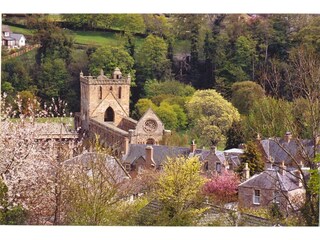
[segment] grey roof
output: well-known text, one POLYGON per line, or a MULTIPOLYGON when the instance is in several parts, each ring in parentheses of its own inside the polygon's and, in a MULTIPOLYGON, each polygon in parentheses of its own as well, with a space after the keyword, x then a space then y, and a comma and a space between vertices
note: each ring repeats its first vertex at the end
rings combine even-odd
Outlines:
POLYGON ((197 149, 193 152, 195 153, 191 153, 189 149, 189 155, 190 157, 195 156, 199 157, 199 160, 202 161, 210 154, 210 150, 201 149, 197 149))
POLYGON ((299 141, 295 140, 294 139, 288 142, 287 142, 282 139, 265 139, 267 140, 262 140, 261 143, 267 157, 272 157, 275 163, 279 164, 284 160, 285 164, 289 164, 292 162, 292 158, 290 156, 290 154, 297 158, 302 161, 303 157, 304 156, 309 155, 307 156, 312 156, 313 150, 313 141, 311 140, 303 140, 299 141), (301 146, 300 141, 302 144, 302 146, 301 146), (291 153, 289 154, 287 152, 291 153))
MULTIPOLYGON (((152 145, 153 149, 153 159, 158 167, 160 165, 169 157, 184 156, 188 156, 190 151, 191 150, 187 147, 173 147, 162 145, 152 145)), ((130 144, 129 151, 127 155, 123 156, 122 160, 131 164, 135 162, 134 161, 140 157, 144 157, 145 159, 145 148, 150 145, 142 144, 130 144)))
POLYGON ((291 191, 299 188, 298 184, 298 180, 295 176, 293 172, 287 172, 283 175, 279 173, 276 169, 269 169, 257 174, 256 174, 250 178, 246 181, 240 184, 239 187, 255 188, 264 189, 274 189, 274 190, 278 189, 284 191, 291 191))
POLYGON ((23 36, 25 38, 23 34, 11 33, 10 36, 11 37, 15 39, 16 40, 20 40, 23 36))
POLYGON ((91 163, 96 161, 100 158, 104 158, 105 159, 105 163, 107 167, 110 174, 113 174, 112 179, 113 179, 118 182, 119 182, 125 179, 130 178, 130 176, 125 170, 121 164, 117 159, 112 156, 105 154, 93 152, 86 152, 65 161, 62 163, 66 166, 80 165, 83 166, 90 168, 91 163))
MULTIPOLYGON (((191 152, 189 147, 181 147, 161 145, 152 145, 153 149, 153 159, 158 167, 160 165, 169 157, 173 157, 182 156, 191 157, 195 156, 199 157, 199 161, 203 161, 210 155, 211 151, 204 149, 196 149, 194 153, 191 152)), ((123 156, 122 160, 131 164, 137 159, 141 157, 145 158, 145 148, 149 145, 143 144, 130 144, 129 151, 127 155, 123 156)), ((225 156, 223 151, 216 151, 216 155, 219 160, 224 164, 226 160, 225 156)))

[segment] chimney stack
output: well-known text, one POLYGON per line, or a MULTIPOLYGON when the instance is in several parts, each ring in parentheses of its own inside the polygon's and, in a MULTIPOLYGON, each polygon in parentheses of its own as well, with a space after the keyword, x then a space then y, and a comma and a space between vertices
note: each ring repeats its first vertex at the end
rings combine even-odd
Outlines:
POLYGON ((250 177, 250 170, 248 166, 248 163, 245 163, 245 168, 243 169, 243 173, 245 180, 248 180, 250 177))
POLYGON ((292 138, 292 136, 291 132, 288 131, 288 133, 287 131, 284 137, 284 139, 288 144, 292 138))
POLYGON ((301 188, 303 186, 302 181, 302 175, 300 171, 299 170, 296 170, 295 172, 294 170, 294 174, 296 178, 296 182, 299 187, 301 188))
POLYGON ((211 147, 211 151, 214 153, 216 153, 217 149, 216 145, 212 145, 211 147))
POLYGON ((192 140, 190 147, 191 154, 192 153, 194 153, 196 149, 196 147, 195 140, 192 140))
POLYGON ((274 161, 272 157, 270 155, 268 159, 265 163, 265 170, 273 169, 273 165, 274 161))
POLYGON ((279 171, 281 175, 285 175, 286 169, 286 167, 283 160, 279 168, 279 171))
POLYGON ((123 154, 123 155, 127 155, 127 154, 129 150, 129 139, 126 137, 123 142, 122 150, 123 154))
POLYGON ((153 159, 153 147, 149 145, 145 148, 146 154, 146 161, 149 162, 154 162, 153 159))

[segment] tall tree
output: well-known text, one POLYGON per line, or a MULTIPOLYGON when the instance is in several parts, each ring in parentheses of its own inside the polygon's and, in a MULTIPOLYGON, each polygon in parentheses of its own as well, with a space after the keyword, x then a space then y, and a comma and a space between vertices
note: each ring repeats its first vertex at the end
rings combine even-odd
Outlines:
POLYGON ((40 47, 38 48, 36 56, 36 60, 37 64, 41 65, 47 57, 59 58, 63 59, 68 65, 70 63, 72 58, 71 55, 72 50, 74 41, 73 37, 64 30, 60 28, 53 22, 49 20, 45 19, 39 23, 37 31, 35 35, 36 40, 40 43, 40 47))
POLYGON ((154 218, 154 225, 179 226, 187 226, 194 225, 205 209, 202 206, 203 196, 201 193, 204 182, 205 184, 205 179, 200 174, 201 165, 198 159, 194 157, 190 158, 179 157, 175 158, 169 158, 164 165, 163 171, 159 178, 154 189, 153 195, 156 200, 159 201, 161 208, 160 213, 154 218))
POLYGON ((245 166, 245 163, 248 163, 248 166, 250 170, 250 175, 252 176, 255 174, 262 172, 264 169, 264 162, 262 158, 262 155, 258 147, 256 142, 249 141, 248 143, 247 141, 246 147, 244 152, 240 157, 241 163, 237 170, 238 173, 242 175, 243 170, 245 166))
POLYGON ((106 74, 111 74, 117 66, 123 74, 130 74, 134 81, 135 71, 133 68, 134 64, 134 59, 130 55, 124 48, 120 47, 104 47, 96 48, 95 52, 90 55, 89 62, 89 72, 94 75, 98 75, 102 68, 106 74))
POLYGON ((215 145, 220 142, 224 142, 226 138, 226 133, 232 125, 233 122, 239 120, 240 116, 238 112, 232 105, 232 104, 222 97, 219 93, 214 90, 199 90, 195 92, 195 93, 187 104, 188 115, 192 122, 193 128, 199 138, 201 136, 200 140, 202 144, 208 146, 215 145))
POLYGON ((254 102, 265 96, 265 95, 264 91, 260 85, 254 82, 250 81, 245 81, 241 82, 237 82, 232 85, 232 96, 231 100, 232 104, 236 107, 241 114, 248 114, 254 102))

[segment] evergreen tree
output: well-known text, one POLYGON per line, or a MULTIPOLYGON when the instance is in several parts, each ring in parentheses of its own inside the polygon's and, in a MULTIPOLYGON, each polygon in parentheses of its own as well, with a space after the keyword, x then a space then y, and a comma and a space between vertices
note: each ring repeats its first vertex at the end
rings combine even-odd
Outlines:
POLYGON ((238 168, 237 171, 241 175, 245 166, 245 163, 248 163, 248 166, 250 170, 250 176, 262 172, 264 169, 264 164, 263 160, 262 155, 258 148, 257 143, 251 141, 247 142, 246 147, 244 153, 240 156, 241 164, 238 168))

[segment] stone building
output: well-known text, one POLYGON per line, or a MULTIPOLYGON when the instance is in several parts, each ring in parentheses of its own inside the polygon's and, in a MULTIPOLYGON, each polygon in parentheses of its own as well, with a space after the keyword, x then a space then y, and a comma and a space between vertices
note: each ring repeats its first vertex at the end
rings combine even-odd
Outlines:
MULTIPOLYGON (((299 170, 288 171, 283 161, 280 168, 271 166, 271 164, 267 165, 266 170, 251 177, 249 175, 249 169, 247 164, 245 170, 244 168, 246 181, 245 181, 238 186, 238 203, 239 208, 267 208, 272 206, 272 204, 277 204, 282 211, 288 212, 299 209, 305 201, 305 189, 302 182, 302 177, 299 170)), ((304 175, 308 178, 308 168, 303 170, 304 175)))
POLYGON ((143 115, 139 121, 133 119, 129 116, 130 110, 129 106, 130 98, 130 91, 131 79, 130 75, 123 76, 119 68, 116 68, 112 74, 111 78, 107 77, 101 69, 100 75, 96 77, 92 76, 84 76, 81 71, 80 76, 81 106, 81 111, 75 115, 75 123, 76 127, 81 127, 81 130, 92 137, 96 134, 100 136, 100 142, 105 146, 111 147, 118 156, 127 154, 129 148, 129 144, 143 144, 158 145, 165 134, 170 134, 170 131, 164 129, 164 125, 154 112, 150 109, 143 115))

